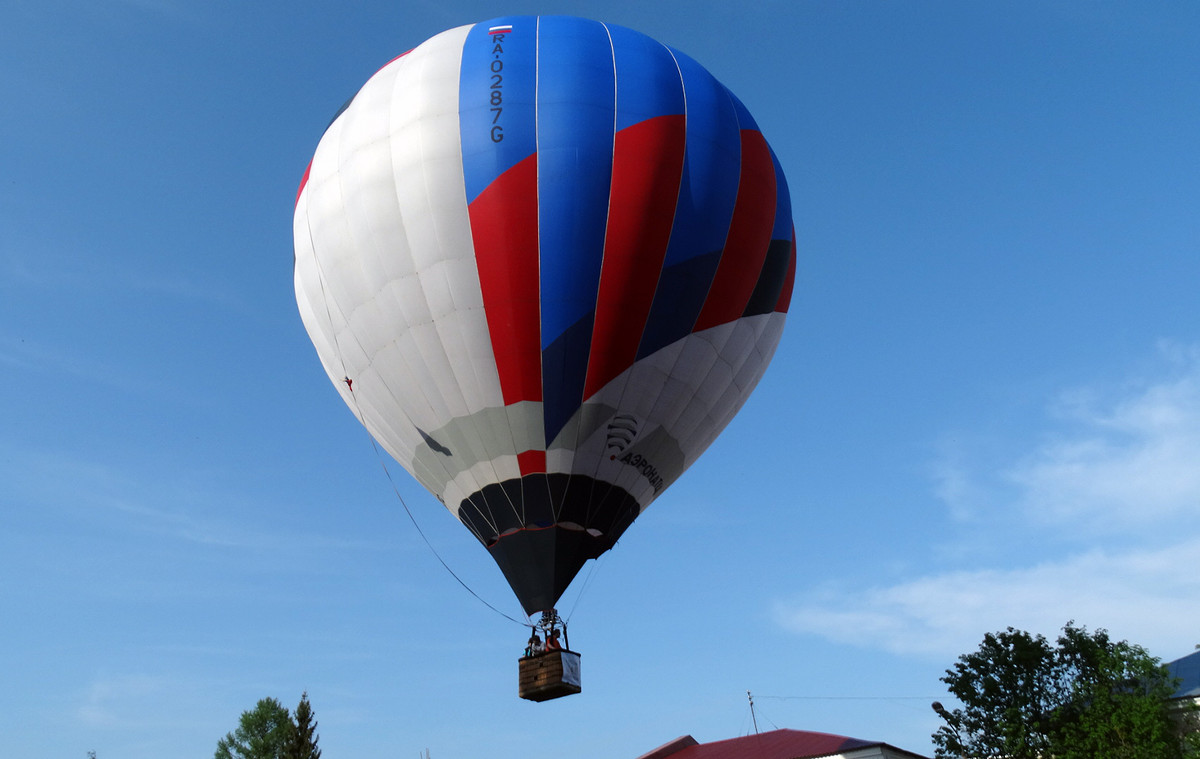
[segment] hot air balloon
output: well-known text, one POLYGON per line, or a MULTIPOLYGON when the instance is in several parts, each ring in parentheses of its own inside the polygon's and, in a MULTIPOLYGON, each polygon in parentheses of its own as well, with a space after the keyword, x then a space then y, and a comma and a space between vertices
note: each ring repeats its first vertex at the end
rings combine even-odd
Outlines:
POLYGON ((680 52, 626 28, 568 16, 512 16, 448 30, 391 61, 368 80, 325 130, 298 191, 294 219, 296 297, 301 316, 326 372, 343 399, 373 437, 456 517, 494 558, 527 615, 550 611, 586 561, 607 552, 641 513, 697 459, 738 411, 763 374, 781 337, 795 273, 795 244, 787 186, 778 162, 744 105, 700 65, 680 52))

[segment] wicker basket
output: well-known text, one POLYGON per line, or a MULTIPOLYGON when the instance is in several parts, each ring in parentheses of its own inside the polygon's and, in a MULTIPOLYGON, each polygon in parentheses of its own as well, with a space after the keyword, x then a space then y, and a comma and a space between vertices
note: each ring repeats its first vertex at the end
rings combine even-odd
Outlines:
POLYGON ((524 699, 539 702, 581 692, 580 669, 580 655, 574 652, 562 650, 519 659, 519 696, 524 699))

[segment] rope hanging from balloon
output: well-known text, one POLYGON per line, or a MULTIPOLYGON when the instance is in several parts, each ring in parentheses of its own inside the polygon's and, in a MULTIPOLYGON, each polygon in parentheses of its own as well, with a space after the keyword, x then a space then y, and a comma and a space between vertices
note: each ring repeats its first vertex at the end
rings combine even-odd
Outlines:
POLYGON ((392 489, 418 533, 435 557, 452 577, 469 593, 494 612, 517 624, 524 626, 530 626, 527 622, 523 622, 498 609, 477 593, 463 580, 454 571, 441 556, 423 531, 399 490, 386 463, 381 450, 377 442, 368 432, 367 435, 376 454, 392 489))
MULTIPOLYGON (((434 556, 447 572, 470 594, 495 613, 523 627, 535 627, 529 620, 523 622, 500 610, 474 591, 448 564, 433 545, 421 527, 400 491, 393 477, 378 443, 364 425, 364 430, 392 490, 419 535, 434 556)), ((333 346, 343 377, 342 382, 346 384, 356 417, 360 420, 364 419, 353 385, 353 379, 348 376, 348 372, 341 349, 337 330, 334 325, 325 286, 325 273, 314 246, 313 260, 317 269, 322 302, 333 339, 333 346)))

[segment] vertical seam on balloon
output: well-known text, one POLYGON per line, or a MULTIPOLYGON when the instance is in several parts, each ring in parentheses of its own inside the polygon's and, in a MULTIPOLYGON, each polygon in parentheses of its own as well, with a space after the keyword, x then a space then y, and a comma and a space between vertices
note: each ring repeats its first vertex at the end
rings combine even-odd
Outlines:
MULTIPOLYGON (((752 130, 761 141, 762 146, 766 148, 771 161, 771 170, 770 174, 771 190, 775 195, 774 209, 771 215, 771 231, 768 235, 762 253, 763 259, 755 278, 755 283, 747 297, 752 298, 754 288, 761 277, 769 258, 770 246, 774 228, 779 211, 779 198, 777 184, 780 172, 778 164, 766 143, 765 139, 758 130, 752 130)), ((728 322, 734 327, 726 332, 723 341, 718 345, 714 340, 713 344, 717 349, 717 355, 718 361, 725 364, 729 369, 732 382, 736 382, 738 374, 745 362, 745 358, 737 366, 733 362, 733 357, 726 358, 725 348, 733 340, 736 330, 744 323, 742 318, 749 301, 742 306, 738 316, 728 322)), ((720 418, 712 415, 718 410, 722 396, 719 395, 710 406, 709 414, 714 420, 720 418)), ((754 329, 755 336, 752 343, 757 349, 758 341, 762 334, 762 329, 754 329)), ((715 439, 717 432, 713 431, 707 436, 709 445, 715 439)), ((755 168, 743 161, 743 167, 755 168)), ((742 394, 742 401, 744 404, 745 394, 742 394)), ((754 328, 747 323, 748 327, 754 328)), ((714 430, 718 429, 715 425, 714 430)))
MULTIPOLYGON (((684 154, 677 183, 675 209, 672 217, 671 232, 668 236, 667 245, 670 246, 670 236, 674 234, 679 212, 679 199, 683 189, 683 181, 687 164, 687 150, 689 114, 689 105, 687 89, 682 70, 673 50, 668 46, 658 43, 670 55, 679 78, 679 85, 683 100, 684 132, 682 149, 684 154)), ((663 262, 659 269, 655 287, 655 294, 661 284, 663 272, 666 266, 665 256, 663 262)), ((649 323, 649 313, 646 322, 642 326, 642 330, 638 340, 639 347, 644 339, 649 323)), ((635 364, 637 359, 635 354, 635 364)))
MULTIPOLYGON (((726 254, 730 234, 736 216, 737 206, 737 197, 742 188, 742 184, 747 178, 745 174, 745 157, 744 142, 741 137, 742 130, 735 106, 734 110, 735 118, 738 122, 738 129, 739 167, 737 192, 734 193, 734 205, 728 221, 721 249, 704 297, 700 302, 700 308, 696 313, 689 331, 689 335, 694 332, 716 281, 720 266, 726 254)), ((733 104, 732 94, 726 88, 722 87, 723 95, 733 104)))
MULTIPOLYGON (((348 377, 349 371, 346 365, 345 354, 341 346, 341 334, 334 325, 330 308, 330 300, 326 288, 327 277, 325 273, 325 268, 317 254, 317 248, 311 225, 311 217, 306 212, 306 223, 313 252, 313 262, 316 268, 323 302, 333 341, 333 349, 344 376, 348 377)), ((335 153, 335 164, 340 168, 333 176, 340 202, 344 206, 345 195, 341 180, 342 151, 340 141, 334 140, 327 144, 335 153)), ((363 345, 357 334, 350 328, 351 324, 349 316, 342 311, 340 304, 335 304, 345 326, 344 333, 358 346, 359 350, 367 360, 366 368, 371 369, 370 354, 363 345)), ((354 411, 361 424, 371 433, 357 395, 348 387, 348 394, 353 403, 354 411)), ((390 392, 386 384, 381 382, 381 387, 390 392)), ((347 234, 352 234, 351 230, 347 227, 347 234)), ((410 454, 409 459, 415 458, 410 454)))
MULTIPOLYGON (((486 494, 486 489, 473 472, 468 471, 464 473, 473 484, 468 488, 464 488, 464 492, 470 494, 459 503, 468 503, 482 516, 480 501, 487 510, 491 518, 488 523, 499 536, 499 523, 494 514, 506 505, 509 511, 523 524, 524 520, 522 512, 506 490, 501 488, 499 495, 494 497, 503 498, 503 503, 498 502, 493 512, 493 504, 486 494), (476 494, 479 498, 473 499, 476 494)), ((463 38, 463 44, 459 49, 459 69, 460 94, 458 99, 459 145, 459 170, 464 172, 464 199, 467 209, 468 227, 473 229, 470 207, 472 199, 469 195, 466 187, 464 157, 461 150, 462 128, 462 96, 461 92, 463 71, 462 66, 467 42, 471 35, 471 30, 463 38)), ((511 455, 515 462, 518 455, 514 418, 504 401, 505 374, 501 370, 498 355, 493 351, 492 359, 495 363, 497 379, 500 385, 501 399, 500 410, 508 421, 506 428, 511 455)), ((473 261, 483 297, 485 320, 487 324, 489 342, 491 342, 491 320, 488 314, 486 292, 483 288, 483 278, 480 272, 478 256, 479 252, 475 245, 474 233, 469 234, 473 261)), ((502 456, 510 456, 508 452, 495 453, 488 451, 484 452, 490 458, 476 462, 475 466, 486 472, 489 467, 494 474, 493 482, 503 481, 496 469, 496 461, 502 456)), ((486 44, 495 45, 493 36, 476 23, 471 29, 484 31, 483 37, 486 44)), ((515 464, 518 473, 520 477, 519 464, 515 464)), ((478 428, 472 421, 472 427, 478 428)))
MULTIPOLYGON (((398 399, 389 384, 383 381, 380 376, 380 385, 403 415, 406 422, 415 428, 417 427, 410 415, 403 405, 399 403, 398 399)), ((387 136, 389 166, 393 158, 391 136, 392 126, 391 117, 392 115, 390 107, 387 114, 388 118, 385 132, 387 136)), ((398 194, 396 193, 394 183, 388 184, 392 194, 392 199, 398 215, 403 218, 400 207, 398 194)), ((416 455, 415 447, 411 452, 407 452, 407 458, 412 461, 415 468, 418 464, 419 460, 416 455)), ((444 477, 438 478, 446 481, 450 480, 450 472, 444 469, 444 477)), ((352 118, 353 112, 349 106, 346 110, 346 118, 352 118)), ((433 475, 433 470, 423 463, 419 465, 428 471, 429 474, 433 475)), ((367 356, 369 360, 369 366, 373 365, 374 361, 364 349, 364 356, 367 356)), ((338 174, 339 192, 342 186, 342 179, 340 170, 338 174)), ((358 396, 351 392, 350 394, 355 400, 356 406, 358 403, 358 396)), ((389 64, 387 64, 378 71, 383 71, 389 64)), ((394 86, 396 77, 393 77, 392 84, 394 86)), ((407 239, 407 229, 404 230, 407 239)), ((340 152, 340 140, 338 143, 340 152)), ((360 95, 362 91, 360 88, 360 95)))
MULTIPOLYGON (((666 51, 674 65, 683 102, 684 130, 682 149, 684 153, 676 186, 676 201, 671 226, 672 233, 678 217, 679 199, 682 187, 686 157, 688 101, 683 75, 674 52, 667 45, 654 41, 666 51)), ((611 482, 614 487, 624 489, 631 497, 640 474, 630 468, 625 471, 618 472, 611 482)), ((616 408, 620 409, 625 407, 624 401, 638 363, 636 351, 633 362, 622 371, 623 378, 621 388, 617 395, 616 408)), ((663 270, 666 264, 665 256, 656 273, 655 293, 661 283, 663 270)), ((643 323, 636 343, 640 344, 645 335, 650 315, 646 319, 643 323)), ((632 498, 639 505, 639 515, 649 502, 642 504, 638 499, 632 498)), ((598 474, 603 459, 603 455, 595 467, 598 474)), ((669 245, 670 233, 665 244, 669 245)), ((649 500, 654 500, 652 494, 649 500)))
MULTIPOLYGON (((469 30, 463 37, 457 51, 457 64, 456 68, 459 73, 458 82, 460 91, 453 100, 456 111, 455 125, 458 130, 458 136, 456 142, 458 157, 458 170, 463 173, 463 205, 462 210, 470 227, 470 213, 466 196, 465 175, 463 168, 461 109, 461 97, 463 52, 470 34, 469 30)), ((470 468, 480 467, 485 471, 491 471, 491 481, 498 481, 499 477, 495 465, 496 453, 488 448, 485 435, 479 434, 478 411, 473 411, 468 407, 467 422, 474 432, 475 439, 479 441, 480 449, 484 456, 470 468)), ((473 236, 468 234, 465 241, 470 247, 470 253, 469 257, 474 266, 477 283, 479 276, 473 236)), ((483 383, 477 369, 473 358, 468 361, 469 368, 478 386, 482 389, 483 383)), ((474 484, 482 493, 482 488, 478 479, 473 477, 474 484)), ((455 516, 457 516, 457 508, 461 508, 461 503, 455 506, 455 516)), ((478 506, 472 500, 472 504, 478 511, 478 506)), ((463 344, 464 350, 469 346, 463 344)), ((476 28, 477 24, 470 28, 476 28)))
MULTIPOLYGON (((613 79, 613 135, 610 147, 610 171, 608 207, 606 216, 605 245, 602 249, 601 276, 597 281, 596 304, 593 309, 594 316, 598 314, 600 289, 603 282, 603 259, 607 249, 607 239, 612 211, 612 197, 616 155, 616 137, 619 114, 619 101, 616 53, 611 31, 606 24, 602 24, 608 37, 612 57, 613 79)), ((590 487, 585 527, 591 527, 593 517, 600 505, 604 503, 605 498, 602 494, 599 504, 595 503, 597 478, 592 476, 590 487)), ((583 415, 579 414, 581 424, 577 426, 577 437, 582 427, 583 415)), ((601 458, 594 473, 598 474, 601 458)), ((593 317, 593 332, 597 323, 593 317)), ((582 390, 586 389, 586 379, 587 373, 585 369, 585 386, 582 390)), ((581 398, 581 406, 586 398, 581 398)), ((589 366, 591 352, 589 349, 589 366)))
MULTIPOLYGON (((733 212, 730 217, 720 255, 707 291, 692 326, 690 334, 695 334, 721 273, 721 264, 725 262, 726 255, 730 254, 729 245, 735 222, 738 220, 739 200, 745 182, 753 180, 747 173, 746 143, 743 136, 746 130, 738 117, 739 168, 737 192, 735 196, 733 212)), ((724 359, 724 349, 733 335, 736 326, 723 330, 715 329, 726 324, 736 325, 738 317, 727 322, 711 325, 711 329, 703 330, 708 334, 702 338, 710 345, 715 355, 713 364, 709 366, 708 371, 696 386, 698 390, 720 363, 725 363, 728 367, 732 377, 736 376, 733 365, 724 359)), ((736 101, 731 93, 726 88, 723 93, 735 106, 735 115, 737 115, 736 101)), ((711 416, 716 405, 707 403, 706 416, 711 416)))
MULTIPOLYGON (((537 320, 538 335, 536 340, 538 364, 537 378, 539 387, 538 397, 541 414, 538 425, 543 431, 543 450, 548 452, 550 441, 544 438, 545 420, 544 356, 542 349, 542 339, 543 319, 541 297, 541 281, 543 236, 540 228, 541 184, 542 161, 537 159, 534 185, 535 203, 535 223, 537 227, 537 263, 536 278, 538 315, 537 320)), ((539 95, 541 68, 541 16, 535 16, 534 52, 534 156, 540 155, 540 108, 539 95)), ((524 473, 520 471, 520 482, 522 493, 527 485, 524 473)), ((548 495, 553 513, 553 492, 548 495)), ((548 463, 543 468, 549 470, 548 463)), ((523 517, 522 525, 526 524, 523 517)), ((547 476, 547 488, 549 480, 547 476)))
MULTIPOLYGON (((457 377, 457 371, 443 342, 443 333, 438 324, 438 316, 426 297, 430 323, 426 326, 437 338, 431 350, 427 352, 418 343, 417 352, 423 363, 433 363, 429 359, 444 361, 451 373, 450 377, 457 377)), ((443 245, 436 226, 432 225, 432 249, 437 255, 437 263, 418 273, 419 278, 436 279, 449 290, 449 283, 445 270, 447 252, 443 245)), ((431 393, 422 389, 422 394, 429 400, 437 401, 445 410, 445 418, 450 421, 456 419, 452 410, 456 394, 461 397, 462 405, 466 410, 466 400, 453 384, 437 382, 431 393)), ((418 128, 415 132, 417 146, 421 156, 422 165, 428 165, 427 158, 429 147, 418 128)), ((427 176, 422 176, 422 201, 431 200, 427 176)), ((465 473, 469 473, 473 466, 454 476, 455 479, 465 473)), ((438 410, 430 403, 432 411, 438 410)), ((421 290, 423 295, 426 291, 423 286, 421 290)))
MULTIPOLYGON (((679 211, 679 197, 683 191, 683 179, 687 169, 687 145, 689 134, 688 126, 691 118, 691 111, 687 88, 686 80, 674 50, 663 44, 675 64, 676 70, 679 76, 679 83, 683 98, 684 114, 684 157, 681 165, 675 212, 672 222, 672 233, 674 233, 679 211)), ((648 495, 646 504, 639 503, 639 515, 656 498, 657 494, 652 492, 648 495)), ((631 470, 629 492, 633 492, 640 474, 631 470)), ((654 403, 650 407, 652 411, 666 389, 665 383, 654 403)), ((656 286, 656 294, 666 265, 665 259, 659 273, 659 282, 656 286)), ((649 325, 649 315, 646 323, 643 327, 643 332, 639 340, 639 345, 645 337, 645 332, 649 325)), ((676 356, 675 365, 682 353, 681 353, 676 356)), ((667 376, 674 375, 673 369, 667 376)))
MULTIPOLYGON (((396 208, 405 237, 407 246, 411 251, 413 247, 409 238, 410 232, 409 225, 405 223, 406 214, 394 181, 388 184, 393 193, 396 208)), ((392 138, 397 125, 393 121, 393 110, 390 106, 387 113, 388 120, 386 132, 390 165, 394 166, 396 161, 395 144, 392 138)), ((442 470, 445 475, 441 495, 445 493, 446 485, 464 474, 474 480, 474 475, 470 473, 470 468, 456 474, 447 467, 442 466, 442 470)), ((424 57, 415 56, 406 62, 415 67, 413 74, 417 76, 427 63, 428 52, 425 52, 424 57)), ((430 319, 429 328, 437 332, 435 316, 422 288, 418 288, 430 319)), ((418 392, 432 412, 436 410, 428 388, 420 387, 418 392)), ((404 406, 390 386, 384 382, 383 386, 397 407, 403 410, 404 406)), ((394 94, 401 81, 399 70, 390 83, 394 94)), ((411 416, 405 411, 406 421, 420 431, 420 427, 413 423, 411 416)), ((421 276, 421 270, 414 266, 413 275, 419 280, 421 276)), ((457 506, 452 507, 448 504, 444 504, 449 511, 456 516, 457 506)), ((418 147, 424 156, 425 146, 418 138, 418 147)), ((410 331, 415 342, 416 334, 411 328, 417 325, 410 325, 410 331)), ((449 404, 445 403, 445 396, 441 399, 449 413, 449 404)), ((417 461, 415 448, 412 455, 413 462, 417 461)), ((407 365, 412 363, 407 358, 401 357, 407 365)), ((389 99, 389 103, 394 103, 396 98, 389 99)), ((420 131, 415 131, 416 136, 420 138, 420 131)), ((442 388, 435 388, 438 392, 442 392, 442 388)), ((444 348, 442 348, 443 356, 445 353, 444 348)), ((448 355, 445 360, 449 363, 448 355)))
MULTIPOLYGON (((311 216, 305 213, 305 225, 312 253, 312 260, 320 289, 322 302, 329 325, 329 333, 332 340, 332 347, 343 375, 348 378, 348 371, 339 338, 340 332, 333 323, 330 299, 326 290, 326 277, 323 266, 318 255, 311 224, 311 216)), ((351 401, 350 406, 367 433, 372 436, 357 396, 348 385, 347 392, 351 401)), ((335 304, 344 324, 348 327, 345 331, 355 342, 365 357, 367 352, 353 331, 349 330, 349 321, 341 310, 340 305, 335 304)), ((430 480, 434 479, 431 471, 426 473, 430 480)), ((409 457, 416 465, 415 455, 409 457)), ((401 407, 401 412, 407 415, 401 407)))
MULTIPOLYGON (((358 401, 347 381, 349 394, 353 402, 353 411, 362 423, 383 470, 395 494, 421 537, 441 564, 468 592, 494 611, 519 624, 519 621, 499 610, 480 596, 463 581, 445 561, 426 536, 394 481, 380 450, 379 445, 366 426, 358 401)), ((317 257, 309 218, 306 213, 306 227, 313 252, 313 260, 326 312, 334 339, 334 350, 344 371, 345 363, 337 342, 337 332, 333 327, 332 316, 329 310, 329 300, 325 291, 324 274, 323 269, 317 257)), ((468 531, 476 532, 468 525, 468 531)))
MULTIPOLYGON (((498 408, 508 422, 506 426, 509 437, 511 454, 506 453, 505 456, 511 455, 516 469, 516 482, 521 483, 523 479, 523 474, 521 470, 521 457, 523 444, 518 444, 516 431, 524 415, 514 411, 514 407, 524 407, 522 401, 537 402, 523 393, 512 394, 511 390, 514 377, 518 379, 517 386, 522 390, 527 389, 526 377, 528 372, 521 371, 524 365, 518 365, 515 373, 511 371, 507 372, 503 371, 505 366, 512 370, 511 360, 506 360, 504 366, 500 365, 500 355, 496 353, 497 365, 497 373, 502 391, 502 405, 498 408), (510 388, 509 392, 505 392, 505 384, 510 388)), ((523 504, 513 502, 509 490, 503 489, 499 497, 504 497, 518 521, 523 526, 527 516, 524 512, 523 504)), ((479 202, 480 197, 499 180, 503 182, 503 177, 523 165, 526 158, 507 168, 496 177, 491 178, 493 185, 489 185, 474 198, 468 197, 468 205, 473 202, 479 202)), ((492 313, 487 309, 488 303, 485 290, 485 313, 488 313, 488 329, 491 338, 495 336, 492 321, 492 313)), ((493 46, 496 42, 490 31, 484 35, 493 46)), ((524 344, 524 340, 517 340, 514 344, 518 349, 524 344)), ((479 249, 476 249, 476 266, 479 261, 478 255, 479 249)), ((536 35, 534 35, 534 46, 536 50, 536 35)), ((532 158, 536 167, 536 155, 532 158)), ((540 396, 540 387, 537 392, 540 396)), ((492 340, 494 346, 497 342, 492 340)))
MULTIPOLYGON (((446 504, 444 497, 448 488, 462 473, 454 473, 447 467, 443 466, 445 484, 437 495, 445 507, 457 519, 458 504, 446 504)), ((408 239, 410 234, 409 225, 404 223, 405 215, 394 180, 388 187, 392 191, 396 209, 406 240, 406 244, 411 250, 412 246, 408 239)), ((395 146, 392 137, 395 127, 393 120, 393 110, 389 107, 387 134, 388 139, 389 161, 394 166, 396 161, 395 146)), ((395 405, 403 410, 403 405, 390 386, 385 386, 395 405)), ((421 296, 425 301, 425 306, 429 314, 431 328, 433 324, 433 310, 424 295, 425 290, 421 289, 421 296)), ((414 265, 412 274, 419 278, 421 273, 414 265)), ((405 411, 406 420, 420 431, 405 411)), ((399 84, 399 76, 393 83, 393 96, 396 88, 399 84)), ((421 394, 426 397, 426 403, 429 403, 427 391, 422 387, 421 394)), ((414 57, 413 62, 418 65, 424 62, 414 57)), ((412 364, 408 359, 404 358, 405 364, 412 364)), ((415 450, 413 457, 414 462, 421 461, 415 457, 415 450)), ((425 468, 429 468, 427 464, 421 463, 425 468)))
MULTIPOLYGON (((586 380, 592 361, 592 351, 595 345, 596 316, 598 315, 600 291, 603 284, 604 260, 607 254, 607 243, 612 210, 613 174, 615 168, 616 150, 616 138, 618 114, 618 86, 616 54, 611 31, 607 25, 601 22, 600 26, 604 29, 609 45, 612 69, 612 95, 613 113, 611 135, 609 147, 609 177, 604 239, 601 244, 601 257, 592 310, 592 334, 588 350, 588 359, 583 371, 584 381, 580 388, 580 399, 576 410, 575 441, 571 449, 572 453, 570 466, 567 472, 567 490, 575 474, 576 451, 579 445, 583 429, 586 380)), ((584 527, 590 527, 595 512, 596 478, 591 476, 588 486, 589 492, 584 527)))
MULTIPOLYGON (((462 41, 457 50, 457 58, 458 84, 460 89, 453 101, 456 111, 455 126, 458 130, 456 145, 458 158, 457 167, 463 175, 463 202, 462 211, 466 216, 468 228, 470 227, 470 213, 466 189, 465 173, 463 166, 461 100, 462 74, 462 66, 465 47, 470 34, 470 30, 462 36, 462 41)), ((490 480, 496 482, 501 480, 495 462, 499 454, 487 445, 487 436, 480 434, 480 424, 478 420, 478 411, 473 411, 467 406, 465 396, 463 400, 468 412, 465 419, 472 429, 483 456, 470 467, 467 472, 477 467, 491 474, 490 480)), ((467 234, 465 243, 470 246, 470 259, 474 267, 476 282, 480 282, 473 235, 467 234)), ((468 360, 469 369, 479 388, 483 386, 482 379, 476 369, 476 364, 473 357, 468 360)), ((470 474, 474 487, 482 494, 483 488, 479 479, 470 474)), ((516 506, 509 497, 509 508, 519 516, 516 506)), ((497 525, 494 514, 490 514, 493 518, 490 523, 495 529, 497 525)), ((491 505, 484 496, 483 501, 491 513, 491 505)), ((461 503, 455 505, 455 509, 452 513, 457 517, 457 509, 461 507, 461 503)), ((463 349, 469 356, 468 346, 464 342, 463 349)), ((478 505, 471 501, 472 505, 479 511, 478 505)), ((516 449, 515 437, 511 448, 516 449)), ((477 23, 470 28, 479 27, 477 23)), ((509 431, 511 437, 511 424, 509 431)))
MULTIPOLYGON (((679 194, 682 194, 682 185, 687 165, 687 143, 689 135, 688 126, 691 114, 686 80, 674 50, 668 46, 662 45, 674 61, 683 97, 684 119, 684 157, 679 179, 679 194)), ((631 467, 626 472, 622 472, 625 476, 616 478, 613 485, 624 488, 639 505, 639 516, 658 495, 651 490, 644 504, 632 494, 637 490, 636 485, 641 475, 631 467), (622 482, 629 483, 622 486, 622 482)), ((647 419, 654 418, 654 410, 668 388, 663 384, 653 402, 649 406, 650 411, 646 414, 647 419)), ((666 373, 668 377, 673 377, 683 352, 679 351, 672 362, 671 370, 666 373)), ((678 219, 679 207, 679 200, 677 195, 675 214, 672 220, 672 233, 678 219)), ((629 370, 626 380, 626 387, 622 389, 621 398, 622 402, 633 372, 629 370)), ((638 344, 644 339, 653 312, 648 317, 638 344)), ((666 264, 665 258, 659 273, 659 281, 656 285, 656 292, 662 280, 662 274, 666 264)), ((637 366, 639 360, 636 355, 630 370, 637 366)), ((655 354, 651 353, 642 358, 648 359, 655 354)), ((666 425, 662 423, 661 428, 666 429, 666 425)), ((686 339, 686 334, 680 339, 686 339)))

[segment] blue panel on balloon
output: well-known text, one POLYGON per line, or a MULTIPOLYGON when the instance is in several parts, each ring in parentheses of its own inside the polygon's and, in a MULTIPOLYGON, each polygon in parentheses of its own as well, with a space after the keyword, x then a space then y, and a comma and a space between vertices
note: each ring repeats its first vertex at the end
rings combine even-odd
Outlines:
POLYGON ((718 266, 736 201, 740 170, 740 132, 734 104, 728 90, 692 59, 673 50, 682 74, 687 102, 687 143, 683 177, 674 224, 662 275, 638 356, 643 358, 689 334, 699 314, 718 266))
POLYGON ((467 200, 471 202, 500 175, 535 152, 537 143, 535 119, 537 36, 537 18, 528 16, 514 16, 474 25, 464 43, 460 73, 460 127, 467 200))
POLYGON ((543 398, 547 441, 552 439, 581 402, 591 330, 600 275, 612 168, 615 87, 611 46, 605 27, 599 23, 564 17, 540 18, 538 77, 538 170, 541 312, 541 343, 543 350, 543 398))
POLYGON ((669 49, 643 34, 618 26, 609 26, 613 49, 617 81, 617 131, 657 116, 684 114, 685 105, 683 88, 677 64, 669 49))

